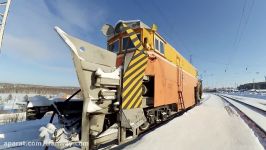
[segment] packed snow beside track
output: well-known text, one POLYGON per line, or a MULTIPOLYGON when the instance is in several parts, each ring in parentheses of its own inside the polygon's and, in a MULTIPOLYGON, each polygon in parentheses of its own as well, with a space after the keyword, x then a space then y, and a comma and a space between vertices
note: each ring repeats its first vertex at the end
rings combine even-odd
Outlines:
POLYGON ((255 109, 249 109, 251 108, 247 106, 242 103, 239 103, 239 101, 249 105, 260 109, 265 111, 265 106, 263 105, 259 105, 258 103, 246 100, 247 101, 243 100, 236 99, 234 100, 227 98, 229 97, 224 97, 227 101, 236 107, 242 112, 249 118, 254 122, 264 131, 266 131, 266 121, 265 114, 259 112, 255 109), (259 107, 260 106, 262 107, 259 107))
POLYGON ((239 100, 244 102, 255 106, 256 107, 260 108, 264 110, 266 110, 266 100, 261 98, 255 98, 243 96, 237 96, 229 94, 224 94, 222 95, 226 95, 239 100))
POLYGON ((265 91, 263 92, 250 92, 246 91, 244 92, 236 92, 226 93, 226 94, 238 96, 242 96, 246 97, 253 98, 263 99, 265 102, 266 98, 266 92, 265 91))
POLYGON ((138 140, 135 143, 127 145, 124 149, 128 150, 144 150, 148 149, 157 150, 174 150, 178 149, 185 150, 193 150, 197 149, 201 150, 218 150, 222 149, 231 150, 260 150, 264 149, 257 138, 252 130, 248 126, 240 117, 228 104, 223 102, 220 98, 214 95, 209 95, 205 95, 205 99, 201 105, 195 107, 186 113, 181 116, 174 119, 166 124, 143 136, 138 140))
MULTIPOLYGON (((201 105, 195 107, 186 113, 161 126, 141 137, 133 143, 118 147, 116 149, 135 150, 144 150, 148 149, 155 150, 174 150, 178 149, 185 150, 218 150, 222 149, 231 150, 260 150, 264 149, 253 132, 248 126, 228 104, 223 102, 219 97, 210 94, 206 94, 201 105)), ((28 121, 0 126, 0 149, 8 148, 4 144, 4 142, 36 141, 39 141, 39 128, 46 125, 49 121, 50 117, 45 117, 40 120, 28 121)), ((43 149, 43 147, 28 147, 25 146, 21 147, 13 147, 13 149, 43 149)), ((51 147, 50 149, 55 149, 51 147)))
POLYGON ((221 95, 232 97, 230 98, 235 98, 237 100, 241 102, 243 102, 250 105, 258 108, 262 110, 266 111, 266 100, 264 99, 257 98, 253 98, 241 96, 236 96, 228 94, 223 94, 221 95))

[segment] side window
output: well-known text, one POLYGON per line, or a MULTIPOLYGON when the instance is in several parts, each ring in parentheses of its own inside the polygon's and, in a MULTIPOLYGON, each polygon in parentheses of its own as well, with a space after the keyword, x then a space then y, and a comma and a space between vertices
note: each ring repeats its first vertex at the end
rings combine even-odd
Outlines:
MULTIPOLYGON (((124 51, 127 47, 128 51, 130 49, 134 49, 135 47, 133 43, 130 38, 131 37, 124 37, 122 41, 123 47, 122 51, 123 49, 124 51)), ((139 34, 137 34, 138 39, 141 41, 141 35, 139 34)))
POLYGON ((164 44, 161 40, 160 43, 160 53, 164 54, 164 44))
POLYGON ((117 40, 108 46, 108 50, 112 52, 117 53, 119 52, 119 40, 117 40))
POLYGON ((155 41, 155 50, 159 51, 161 54, 164 54, 164 43, 160 38, 156 36, 155 39, 154 43, 155 41))
POLYGON ((158 39, 155 39, 155 49, 158 50, 159 50, 159 43, 158 39))

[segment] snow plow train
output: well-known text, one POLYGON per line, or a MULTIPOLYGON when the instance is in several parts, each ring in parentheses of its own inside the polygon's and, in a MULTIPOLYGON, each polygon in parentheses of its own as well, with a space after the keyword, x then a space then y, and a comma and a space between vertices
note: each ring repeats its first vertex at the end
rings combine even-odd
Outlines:
MULTIPOLYGON (((201 82, 197 77, 197 70, 189 62, 158 34, 156 25, 150 27, 138 20, 131 21, 119 21, 114 27, 107 24, 103 26, 102 31, 107 38, 107 50, 73 37, 57 27, 55 29, 66 44, 70 47, 76 72, 79 82, 82 96, 82 100, 71 100, 71 98, 64 102, 57 102, 45 109, 45 111, 52 110, 57 114, 60 125, 53 125, 52 120, 44 127, 40 129, 40 135, 45 145, 51 145, 52 142, 57 148, 62 149, 73 147, 78 147, 86 150, 105 148, 111 148, 112 145, 119 145, 135 139, 138 135, 159 123, 163 122, 177 114, 186 110, 192 107, 197 103, 201 96, 201 82)), ((39 108, 29 115, 33 118, 39 113, 45 113, 39 108)))

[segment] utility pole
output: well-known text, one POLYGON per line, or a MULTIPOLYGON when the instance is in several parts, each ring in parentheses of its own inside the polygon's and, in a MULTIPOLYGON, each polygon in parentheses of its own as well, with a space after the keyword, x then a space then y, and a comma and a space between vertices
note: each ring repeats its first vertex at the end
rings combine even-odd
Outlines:
POLYGON ((4 33, 6 23, 8 14, 9 13, 9 9, 11 2, 11 0, 0 0, 0 10, 2 10, 4 11, 0 11, 0 51, 2 47, 2 44, 4 33))
POLYGON ((253 89, 255 89, 255 81, 253 77, 253 89))

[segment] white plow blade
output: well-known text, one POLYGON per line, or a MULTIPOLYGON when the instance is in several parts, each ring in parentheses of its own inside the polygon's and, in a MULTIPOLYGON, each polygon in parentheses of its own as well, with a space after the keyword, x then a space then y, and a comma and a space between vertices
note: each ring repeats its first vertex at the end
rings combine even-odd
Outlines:
POLYGON ((69 35, 63 31, 63 30, 56 26, 55 29, 57 32, 65 42, 71 49, 76 55, 80 60, 85 60, 81 57, 80 57, 75 46, 68 37, 69 35))
MULTIPOLYGON (((89 142, 90 137, 90 133, 95 132, 99 132, 101 131, 90 130, 90 127, 97 125, 92 121, 101 119, 102 114, 98 116, 93 114, 96 110, 97 112, 102 111, 106 111, 106 109, 101 109, 104 108, 104 104, 98 104, 94 103, 99 100, 99 92, 104 89, 102 86, 96 85, 97 79, 99 79, 95 77, 95 73, 98 69, 98 76, 109 77, 114 77, 115 83, 119 82, 118 78, 119 70, 115 71, 116 67, 116 60, 117 56, 116 53, 111 52, 107 50, 94 45, 71 36, 66 33, 58 27, 55 27, 55 29, 60 36, 64 41, 70 48, 72 53, 73 60, 75 67, 80 86, 84 99, 82 111, 81 136, 81 142, 89 142), (110 73, 114 71, 114 73, 110 73)), ((90 145, 86 145, 88 146, 82 147, 88 149, 90 145)), ((103 83, 102 79, 101 81, 100 83, 103 83)))

